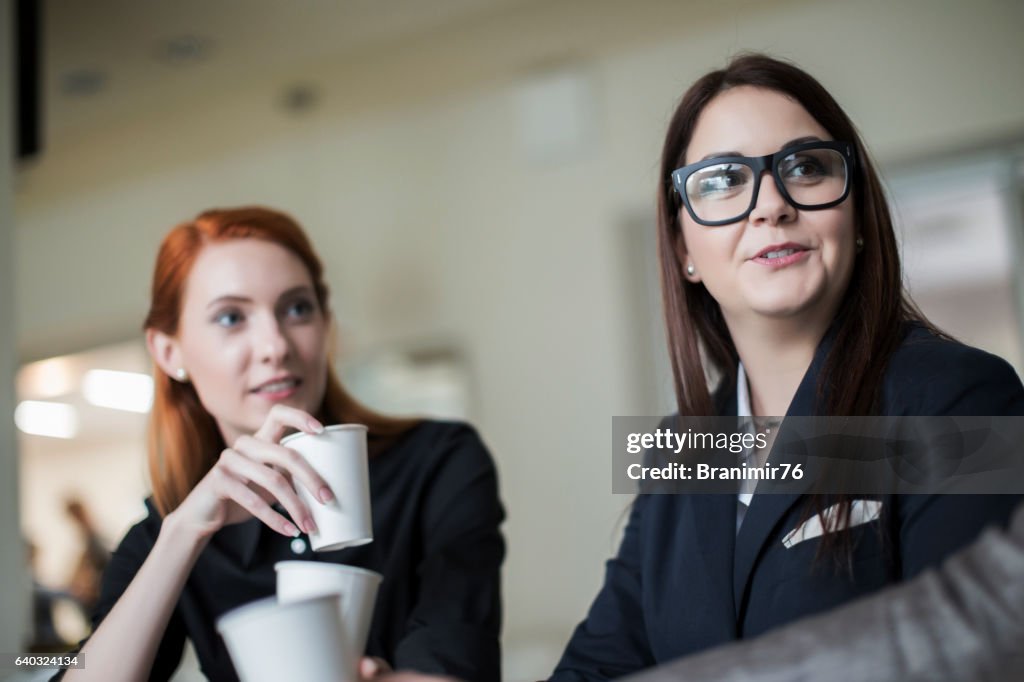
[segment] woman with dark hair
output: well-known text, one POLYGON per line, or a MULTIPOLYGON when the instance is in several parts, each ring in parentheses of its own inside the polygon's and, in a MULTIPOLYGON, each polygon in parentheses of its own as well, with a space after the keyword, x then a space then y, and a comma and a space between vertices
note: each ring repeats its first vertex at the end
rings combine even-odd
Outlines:
MULTIPOLYGON (((878 415, 1024 415, 1024 387, 1004 360, 944 337, 915 308, 904 293, 892 218, 877 173, 850 119, 817 80, 793 65, 761 55, 746 55, 699 79, 683 96, 667 132, 658 181, 658 239, 665 314, 679 415, 752 417, 878 415), (721 377, 712 391, 707 375, 721 377)), ((1019 496, 858 496, 814 494, 757 495, 747 491, 740 494, 638 495, 617 556, 608 562, 605 582, 584 621, 577 628, 551 680, 604 680, 762 632, 914 576, 967 544, 988 524, 1006 524, 1019 496), (791 533, 816 517, 826 531, 794 543, 791 533)), ((768 452, 753 452, 762 464, 768 452)))
MULTIPOLYGON (((498 527, 504 518, 493 461, 474 430, 465 424, 381 417, 346 394, 330 365, 331 313, 320 261, 299 225, 285 214, 260 207, 208 211, 170 231, 161 245, 153 277, 151 307, 144 326, 155 369, 155 399, 150 422, 149 461, 153 490, 148 517, 128 531, 105 571, 91 637, 82 644, 88 666, 66 672, 68 680, 168 680, 179 664, 186 638, 193 644, 202 670, 210 680, 238 679, 215 623, 219 616, 243 604, 275 593, 275 562, 290 559, 343 563, 383 573, 366 652, 394 666, 488 681, 499 679, 500 575, 505 546, 498 527), (330 502, 334 493, 305 461, 279 442, 287 431, 317 433, 333 423, 358 423, 368 426, 369 476, 374 542, 313 555, 306 534, 316 530, 311 514, 291 485, 305 486, 321 502, 330 502)), ((380 661, 366 660, 363 671, 386 668, 380 661)))

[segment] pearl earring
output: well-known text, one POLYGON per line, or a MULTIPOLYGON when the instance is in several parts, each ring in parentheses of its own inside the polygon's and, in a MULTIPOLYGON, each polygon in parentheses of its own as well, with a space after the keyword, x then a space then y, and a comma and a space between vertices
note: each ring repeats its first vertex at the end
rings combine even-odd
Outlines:
POLYGON ((688 276, 694 276, 696 272, 696 270, 693 264, 687 264, 686 268, 686 272, 688 276))
POLYGON ((188 375, 187 371, 183 368, 178 368, 175 372, 174 377, 180 382, 185 383, 188 379, 188 375))
POLYGON ((864 246, 864 240, 862 236, 858 235, 855 241, 856 249, 858 253, 862 251, 864 246))

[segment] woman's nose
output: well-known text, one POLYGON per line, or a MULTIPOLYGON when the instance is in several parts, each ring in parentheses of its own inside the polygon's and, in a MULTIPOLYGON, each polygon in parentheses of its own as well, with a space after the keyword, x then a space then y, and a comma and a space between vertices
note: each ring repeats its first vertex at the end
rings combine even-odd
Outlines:
POLYGON ((259 331, 254 340, 254 349, 261 362, 276 363, 281 361, 287 357, 289 350, 288 340, 282 330, 279 322, 275 317, 261 324, 259 331))
POLYGON ((769 172, 765 172, 760 179, 760 185, 755 206, 751 212, 749 222, 755 225, 774 225, 793 220, 795 216, 796 209, 790 204, 779 189, 773 176, 769 172))

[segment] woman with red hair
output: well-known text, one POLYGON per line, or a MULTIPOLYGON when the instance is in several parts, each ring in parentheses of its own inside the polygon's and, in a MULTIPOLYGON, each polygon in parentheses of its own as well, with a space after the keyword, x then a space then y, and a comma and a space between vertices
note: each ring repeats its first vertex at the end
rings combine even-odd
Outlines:
POLYGON ((261 207, 208 211, 172 230, 162 242, 153 275, 151 305, 144 327, 155 366, 155 397, 149 433, 149 466, 153 489, 148 517, 132 528, 112 557, 93 618, 94 634, 82 644, 89 667, 67 671, 67 680, 169 679, 178 665, 186 638, 193 643, 202 671, 212 680, 238 679, 215 626, 220 615, 240 605, 275 593, 275 562, 294 558, 360 566, 384 574, 365 653, 398 667, 454 674, 469 680, 499 680, 500 573, 505 547, 498 527, 504 518, 493 461, 474 430, 462 423, 386 418, 360 405, 344 391, 329 363, 330 307, 320 262, 299 225, 285 214, 261 207), (313 518, 291 485, 305 486, 320 501, 328 502, 334 493, 305 461, 279 442, 287 431, 317 433, 331 423, 359 423, 368 426, 370 490, 375 541, 371 544, 313 555, 304 536, 315 530, 313 518))

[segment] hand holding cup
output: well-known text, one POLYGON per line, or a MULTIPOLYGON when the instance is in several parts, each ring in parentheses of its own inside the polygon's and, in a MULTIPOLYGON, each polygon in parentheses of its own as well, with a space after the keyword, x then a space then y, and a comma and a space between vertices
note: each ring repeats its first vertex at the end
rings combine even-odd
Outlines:
POLYGON ((310 505, 321 506, 334 500, 334 495, 326 480, 300 455, 279 443, 286 430, 293 429, 312 435, 324 432, 324 427, 314 417, 299 409, 279 404, 270 410, 265 421, 255 434, 242 436, 222 452, 213 466, 178 507, 168 516, 194 529, 200 538, 207 538, 224 526, 242 522, 254 516, 280 534, 290 537, 298 536, 300 532, 315 533, 317 529, 310 505), (274 501, 279 502, 292 518, 294 523, 272 508, 274 501), (295 482, 307 494, 302 498, 295 492, 295 482))
POLYGON ((300 480, 296 486, 296 493, 311 511, 317 529, 309 534, 312 550, 319 552, 330 551, 370 543, 373 539, 369 485, 367 445, 367 427, 359 424, 330 425, 317 434, 306 432, 293 434, 283 439, 280 444, 299 454, 306 463, 337 494, 334 499, 322 504, 300 480))

